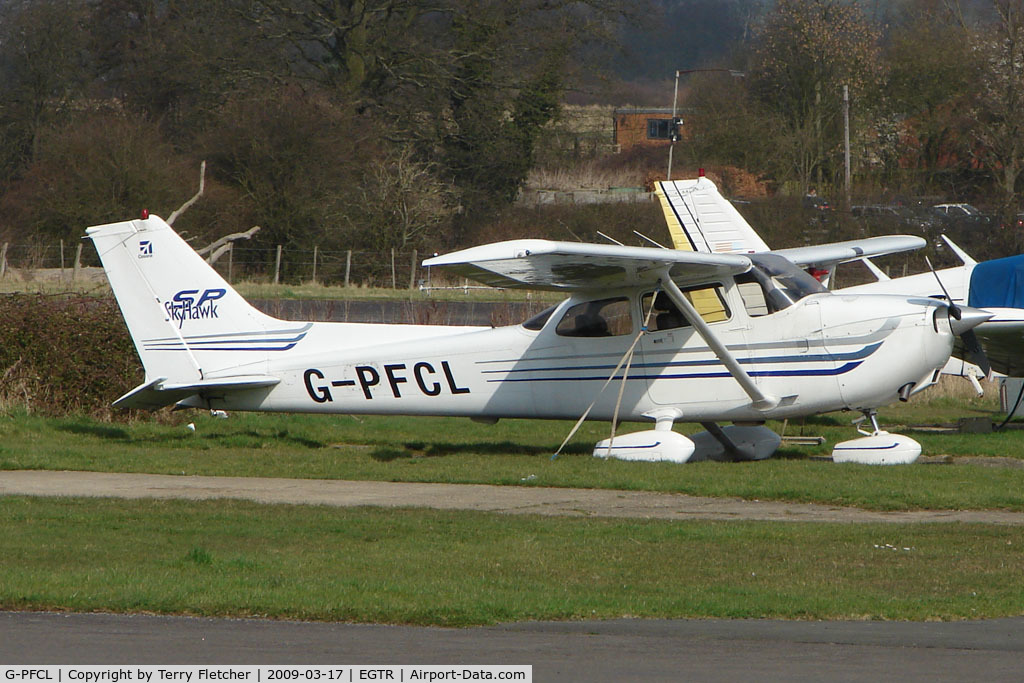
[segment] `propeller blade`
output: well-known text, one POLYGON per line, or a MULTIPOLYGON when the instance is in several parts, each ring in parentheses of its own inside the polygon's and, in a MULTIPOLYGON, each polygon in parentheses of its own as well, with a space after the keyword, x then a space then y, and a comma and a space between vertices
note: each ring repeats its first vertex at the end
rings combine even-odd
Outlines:
POLYGON ((955 304, 930 261, 927 255, 925 255, 925 262, 935 278, 945 298, 949 304, 949 312, 951 317, 959 321, 961 318, 962 313, 960 307, 955 304))
POLYGON ((978 366, 986 376, 990 374, 991 370, 991 366, 974 330, 972 328, 960 336, 964 346, 965 352, 965 360, 978 366))
POLYGON ((963 359, 979 367, 986 376, 990 373, 991 365, 974 330, 976 326, 992 318, 994 314, 988 311, 971 307, 964 307, 958 310, 961 315, 954 319, 951 305, 949 323, 952 332, 959 337, 963 350, 963 359))

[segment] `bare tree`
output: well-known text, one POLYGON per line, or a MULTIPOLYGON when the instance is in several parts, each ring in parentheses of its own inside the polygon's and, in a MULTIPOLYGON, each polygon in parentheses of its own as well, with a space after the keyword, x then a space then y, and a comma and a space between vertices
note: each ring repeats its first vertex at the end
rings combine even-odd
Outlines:
POLYGON ((1015 212, 1017 200, 1017 187, 1024 169, 1024 121, 1020 118, 1024 107, 1024 0, 992 0, 998 19, 991 34, 979 34, 976 50, 985 57, 985 67, 978 85, 974 119, 976 123, 974 131, 979 147, 977 154, 980 162, 992 173, 999 193, 1001 212, 1004 216, 1010 216, 1015 212))
POLYGON ((813 183, 823 179, 830 156, 835 156, 839 146, 832 142, 842 139, 836 128, 840 120, 842 87, 846 85, 855 101, 877 85, 879 78, 879 32, 865 18, 858 6, 836 0, 779 0, 763 27, 751 77, 751 86, 765 104, 778 113, 784 123, 779 154, 790 160, 791 170, 805 190, 813 183))
POLYGON ((457 196, 454 188, 438 179, 436 175, 437 165, 415 161, 410 148, 405 148, 388 158, 371 164, 368 180, 362 187, 363 207, 377 247, 405 249, 414 243, 420 243, 446 226, 457 209, 457 196))

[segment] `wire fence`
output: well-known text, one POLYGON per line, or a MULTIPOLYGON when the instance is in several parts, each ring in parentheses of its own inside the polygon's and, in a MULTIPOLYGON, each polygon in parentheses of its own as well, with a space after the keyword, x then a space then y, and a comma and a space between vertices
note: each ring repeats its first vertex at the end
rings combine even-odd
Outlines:
MULTIPOLYGON (((294 284, 312 282, 326 285, 389 288, 397 289, 462 285, 462 280, 455 281, 420 265, 421 260, 432 255, 413 250, 407 251, 388 250, 382 251, 332 250, 297 248, 281 245, 271 249, 232 246, 212 265, 228 282, 251 281, 294 284)), ((19 277, 39 271, 60 271, 66 279, 73 279, 84 269, 100 267, 99 257, 90 244, 28 245, 0 244, 0 278, 19 277)))

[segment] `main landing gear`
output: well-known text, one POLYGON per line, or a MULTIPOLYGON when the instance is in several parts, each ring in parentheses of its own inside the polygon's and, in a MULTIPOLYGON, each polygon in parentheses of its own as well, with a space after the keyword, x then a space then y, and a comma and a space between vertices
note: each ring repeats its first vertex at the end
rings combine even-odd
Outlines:
POLYGON ((681 463, 704 460, 733 461, 758 460, 770 457, 777 449, 781 442, 780 436, 763 425, 731 425, 722 427, 712 422, 702 423, 706 430, 688 437, 672 430, 673 422, 683 416, 681 412, 673 408, 660 410, 644 415, 656 421, 654 429, 626 434, 603 440, 596 445, 593 453, 595 457, 609 457, 626 460, 641 461, 661 461, 681 463))
POLYGON ((849 462, 864 464, 911 464, 921 455, 921 447, 919 443, 903 435, 893 434, 880 429, 875 410, 863 410, 863 416, 855 422, 858 426, 857 430, 864 437, 839 443, 833 448, 832 459, 836 463, 849 462), (871 432, 866 431, 858 425, 866 420, 869 420, 872 428, 871 432))
MULTIPOLYGON (((770 457, 780 445, 781 437, 763 425, 731 425, 723 427, 711 422, 702 423, 706 430, 688 437, 672 430, 673 422, 683 416, 677 409, 665 409, 645 414, 656 422, 654 429, 620 435, 598 442, 593 452, 594 457, 611 458, 634 461, 660 461, 681 463, 705 460, 732 461, 760 460, 770 457)), ((848 462, 875 465, 908 464, 915 462, 921 453, 921 445, 909 437, 884 431, 879 427, 875 410, 863 410, 863 416, 855 422, 862 437, 837 444, 833 449, 832 460, 838 463, 848 462), (871 432, 858 426, 865 421, 870 421, 871 432)))

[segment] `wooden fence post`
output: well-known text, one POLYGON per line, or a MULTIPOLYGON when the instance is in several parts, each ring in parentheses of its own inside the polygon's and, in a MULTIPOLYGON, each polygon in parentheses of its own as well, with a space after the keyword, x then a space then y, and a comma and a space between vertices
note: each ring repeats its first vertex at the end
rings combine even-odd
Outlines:
POLYGON ((228 270, 227 279, 230 284, 233 279, 232 275, 233 267, 233 244, 235 243, 230 243, 228 250, 228 270))
POLYGON ((392 289, 397 289, 397 283, 395 267, 395 251, 393 247, 391 250, 391 263, 392 285, 392 289))
POLYGON ((277 245, 275 270, 274 283, 275 285, 279 284, 280 270, 282 251, 282 245, 277 245))
POLYGON ((350 248, 346 253, 346 260, 344 282, 344 287, 348 289, 350 282, 350 272, 352 252, 350 248))
POLYGON ((5 275, 7 267, 7 254, 9 243, 5 241, 0 249, 0 279, 2 279, 5 275))
POLYGON ((316 244, 314 247, 313 257, 312 278, 313 285, 317 283, 317 267, 318 247, 316 244))
POLYGON ((73 265, 72 278, 71 277, 72 282, 75 282, 80 272, 81 266, 81 256, 83 245, 80 241, 78 245, 77 245, 75 257, 73 265))
POLYGON ((409 288, 411 290, 416 288, 417 259, 418 254, 416 249, 413 249, 411 261, 409 288))

